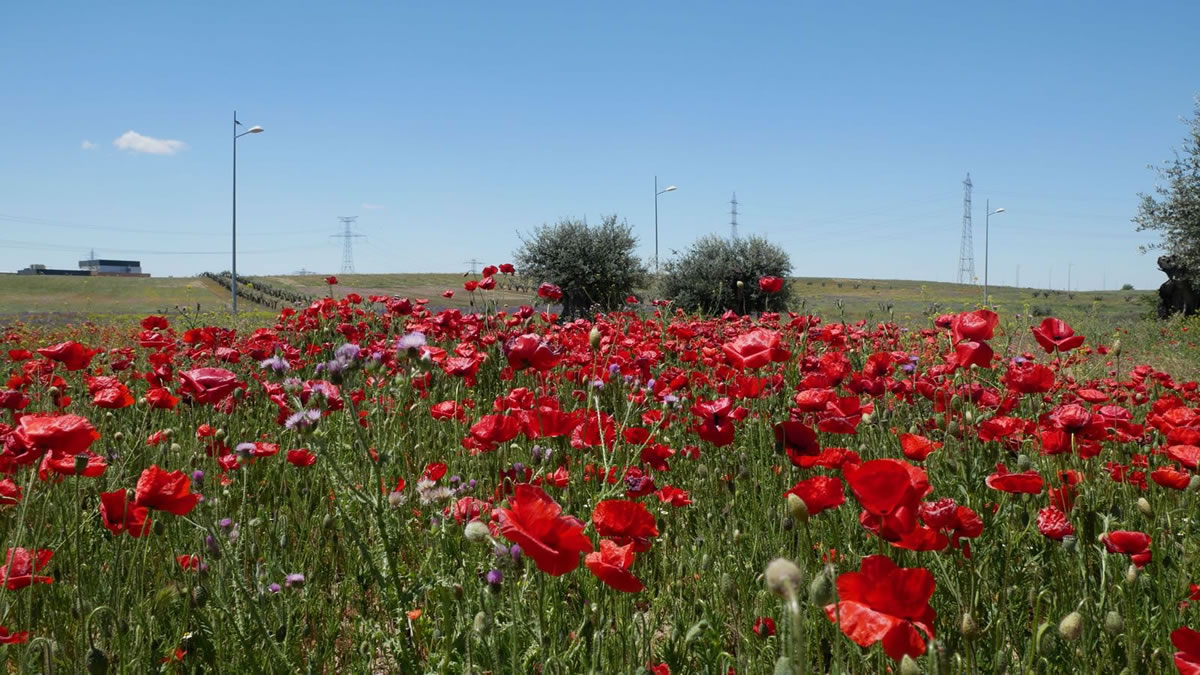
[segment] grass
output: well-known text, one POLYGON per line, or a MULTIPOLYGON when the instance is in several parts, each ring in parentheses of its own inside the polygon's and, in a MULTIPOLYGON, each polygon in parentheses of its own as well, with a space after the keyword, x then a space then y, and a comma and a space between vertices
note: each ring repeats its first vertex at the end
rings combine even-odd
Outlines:
MULTIPOLYGON (((65 314, 83 317, 95 315, 145 315, 171 312, 180 307, 203 312, 228 311, 230 304, 229 293, 213 282, 196 277, 153 277, 145 278, 0 275, 0 315, 39 316, 50 314, 65 314)), ((246 310, 261 309, 251 302, 246 310)))

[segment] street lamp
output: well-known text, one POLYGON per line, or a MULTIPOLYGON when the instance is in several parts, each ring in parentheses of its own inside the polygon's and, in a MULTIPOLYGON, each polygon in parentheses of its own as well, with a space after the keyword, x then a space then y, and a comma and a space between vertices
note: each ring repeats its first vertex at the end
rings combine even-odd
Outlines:
POLYGON ((237 169, 237 143, 237 139, 248 134, 256 134, 264 131, 263 127, 255 125, 242 133, 238 133, 238 127, 242 125, 237 119, 236 111, 234 111, 233 144, 232 219, 232 258, 231 275, 232 313, 237 314, 237 289, 236 252, 236 223, 237 209, 236 205, 237 185, 236 181, 237 169))
POLYGON ((654 259, 655 273, 657 277, 659 270, 659 257, 658 234, 658 196, 664 193, 674 191, 678 188, 674 185, 671 185, 659 191, 657 180, 657 176, 655 176, 655 255, 654 259))
POLYGON ((983 291, 983 303, 985 307, 988 305, 988 296, 987 292, 988 286, 988 251, 990 224, 990 216, 1006 212, 1006 209, 1002 207, 998 208, 993 212, 990 208, 990 200, 985 202, 985 208, 986 212, 985 219, 985 273, 983 291))

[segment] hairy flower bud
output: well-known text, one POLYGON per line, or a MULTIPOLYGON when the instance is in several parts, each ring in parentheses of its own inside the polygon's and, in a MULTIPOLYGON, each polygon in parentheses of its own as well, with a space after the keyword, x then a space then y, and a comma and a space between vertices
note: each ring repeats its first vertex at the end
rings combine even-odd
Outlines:
POLYGON ((1062 619, 1059 624, 1058 629, 1059 634, 1065 639, 1069 641, 1075 641, 1081 636, 1083 628, 1083 615, 1077 611, 1073 611, 1062 619))
POLYGON ((479 611, 474 617, 472 625, 474 631, 481 635, 486 635, 490 632, 491 624, 491 619, 485 611, 479 611))
POLYGON ((482 522, 478 520, 473 520, 468 523, 464 529, 464 536, 469 542, 476 543, 486 541, 490 534, 488 527, 482 522))
POLYGON ((816 606, 823 607, 835 602, 837 598, 836 587, 834 580, 835 570, 832 565, 826 565, 824 569, 813 578, 808 587, 809 601, 816 606))
POLYGON ((1153 510, 1148 500, 1143 497, 1139 497, 1136 503, 1138 510, 1144 515, 1149 517, 1153 515, 1153 510))
POLYGON ((913 658, 906 653, 902 658, 899 671, 901 675, 921 675, 921 668, 913 658))
POLYGON ((589 345, 594 350, 599 350, 601 345, 602 337, 602 333, 594 325, 589 332, 589 345))
POLYGON ((787 508, 792 518, 796 521, 802 523, 806 523, 809 518, 809 512, 805 503, 798 495, 792 493, 787 495, 787 508))
POLYGON ((1116 339, 1113 343, 1110 352, 1115 356, 1120 356, 1122 348, 1121 339, 1116 339))
POLYGON ((1126 572, 1126 581, 1128 584, 1132 584, 1136 582, 1139 574, 1138 568, 1134 564, 1130 564, 1126 572))
POLYGON ((1120 613, 1114 610, 1110 610, 1106 615, 1104 621, 1103 628, 1106 633, 1112 636, 1116 636, 1123 632, 1124 628, 1124 623, 1123 618, 1120 613))
POLYGON ((964 612, 961 618, 960 625, 960 631, 966 638, 971 638, 977 635, 979 631, 979 628, 977 623, 970 612, 964 612))
POLYGON ((765 571, 766 586, 769 591, 781 597, 793 597, 796 590, 804 581, 802 571, 791 561, 784 558, 777 558, 769 563, 765 571))

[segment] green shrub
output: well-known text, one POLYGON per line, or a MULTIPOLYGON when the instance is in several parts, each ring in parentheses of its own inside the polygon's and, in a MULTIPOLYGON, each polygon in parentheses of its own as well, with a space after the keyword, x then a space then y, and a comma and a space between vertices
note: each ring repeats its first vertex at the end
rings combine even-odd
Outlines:
POLYGON ((698 240, 681 256, 664 264, 658 288, 659 294, 685 309, 713 313, 729 310, 741 313, 769 310, 776 311, 785 309, 790 296, 790 285, 785 282, 780 292, 768 295, 760 290, 758 280, 769 275, 786 279, 792 268, 789 257, 781 248, 760 237, 752 236, 732 240, 710 235, 698 240))
POLYGON ((513 255, 523 276, 533 279, 535 284, 550 283, 562 289, 562 315, 566 318, 580 317, 592 308, 605 311, 622 307, 625 300, 646 277, 645 265, 634 255, 637 240, 627 222, 618 222, 616 214, 604 217, 600 226, 590 226, 584 221, 564 218, 554 225, 544 225, 522 239, 522 247, 513 255))

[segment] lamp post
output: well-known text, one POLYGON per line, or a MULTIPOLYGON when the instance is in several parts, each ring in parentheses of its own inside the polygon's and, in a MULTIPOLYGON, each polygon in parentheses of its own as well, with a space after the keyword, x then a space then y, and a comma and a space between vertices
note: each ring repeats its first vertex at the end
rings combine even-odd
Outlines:
POLYGON ((661 190, 658 189, 657 176, 655 176, 655 254, 654 259, 655 275, 657 276, 659 272, 659 256, 658 233, 658 196, 664 193, 674 191, 678 188, 674 185, 671 185, 661 190))
POLYGON ((232 256, 231 275, 232 313, 237 314, 237 294, 236 245, 237 241, 236 232, 237 200, 237 184, 236 180, 237 170, 237 139, 245 135, 261 133, 264 129, 260 126, 253 126, 243 133, 238 133, 238 127, 242 125, 237 119, 236 111, 234 111, 233 142, 232 202, 232 256))
POLYGON ((990 208, 990 200, 986 200, 985 203, 986 216, 985 214, 985 273, 983 291, 983 303, 985 307, 988 305, 988 296, 987 292, 988 288, 988 271, 989 249, 990 216, 1006 212, 1005 208, 1001 207, 993 211, 990 208))

